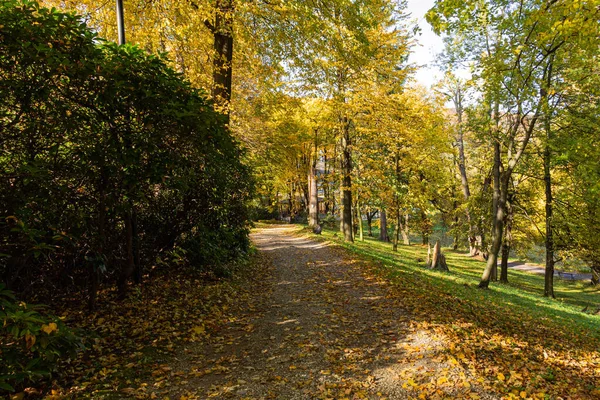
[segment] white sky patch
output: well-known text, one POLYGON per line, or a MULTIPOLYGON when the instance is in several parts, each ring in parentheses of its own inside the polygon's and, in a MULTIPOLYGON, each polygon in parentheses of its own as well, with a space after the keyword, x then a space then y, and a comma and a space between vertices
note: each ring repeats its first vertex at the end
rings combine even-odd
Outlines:
POLYGON ((407 0, 407 12, 411 14, 411 20, 417 24, 421 29, 421 33, 416 38, 418 43, 413 47, 413 51, 409 58, 409 62, 415 64, 418 68, 415 77, 416 81, 422 85, 428 88, 442 78, 442 72, 434 66, 435 57, 443 50, 443 42, 441 38, 435 34, 425 19, 425 14, 434 4, 434 0, 407 0))

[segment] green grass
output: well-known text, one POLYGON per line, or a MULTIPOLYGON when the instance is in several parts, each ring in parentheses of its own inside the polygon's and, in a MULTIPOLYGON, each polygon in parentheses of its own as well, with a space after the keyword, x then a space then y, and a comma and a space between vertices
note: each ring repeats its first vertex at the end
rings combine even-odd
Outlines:
POLYGON ((334 240, 346 248, 356 253, 381 262, 391 276, 404 280, 427 282, 435 291, 462 299, 470 303, 490 302, 498 309, 502 309, 509 313, 528 315, 543 323, 559 328, 565 327, 569 331, 578 335, 582 334, 587 337, 600 337, 600 316, 583 313, 582 309, 588 305, 590 310, 596 310, 600 303, 600 289, 591 286, 588 281, 567 281, 555 278, 555 291, 556 299, 543 298, 544 278, 540 275, 509 269, 509 284, 503 284, 492 282, 489 290, 476 289, 484 267, 484 262, 474 259, 463 253, 444 249, 450 272, 442 272, 431 270, 425 267, 427 247, 417 244, 408 246, 399 244, 397 253, 392 251, 392 245, 365 236, 365 242, 345 243, 340 240, 340 235, 332 230, 324 230, 322 235, 324 239, 334 240))

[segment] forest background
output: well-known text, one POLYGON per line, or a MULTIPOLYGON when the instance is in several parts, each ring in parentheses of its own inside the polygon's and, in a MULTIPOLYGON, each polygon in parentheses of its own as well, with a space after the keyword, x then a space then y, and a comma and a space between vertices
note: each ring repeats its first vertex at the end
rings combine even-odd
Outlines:
MULTIPOLYGON (((426 19, 445 42, 439 62, 446 75, 430 89, 414 83, 415 66, 407 61, 418 38, 405 3, 385 0, 277 1, 125 1, 126 45, 118 47, 115 5, 90 1, 43 1, 39 4, 57 9, 39 9, 36 3, 8 1, 2 4, 2 176, 1 267, 7 289, 3 298, 48 299, 55 287, 96 307, 98 291, 116 285, 121 298, 154 267, 176 263, 195 265, 209 274, 228 275, 230 263, 248 252, 248 219, 288 219, 338 228, 347 243, 374 233, 374 220, 382 241, 391 241, 394 249, 418 237, 426 245, 438 228, 453 238, 451 246, 487 260, 478 286, 486 289, 492 280, 508 281, 508 257, 543 248, 546 272, 544 294, 552 298, 555 262, 565 269, 590 268, 597 284, 600 271, 600 201, 598 69, 600 4, 595 0, 467 1, 437 0, 426 19), (469 80, 456 71, 470 70, 469 80)), ((77 342, 66 330, 34 313, 25 330, 20 319, 12 334, 24 342, 6 352, 16 359, 39 347, 41 363, 50 364, 63 344, 77 342), (50 334, 59 330, 66 333, 55 340, 50 334), (41 346, 42 331, 51 339, 41 346)), ((31 379, 35 365, 25 365, 10 382, 31 379)), ((6 299, 4 314, 19 312, 19 306, 6 299)))

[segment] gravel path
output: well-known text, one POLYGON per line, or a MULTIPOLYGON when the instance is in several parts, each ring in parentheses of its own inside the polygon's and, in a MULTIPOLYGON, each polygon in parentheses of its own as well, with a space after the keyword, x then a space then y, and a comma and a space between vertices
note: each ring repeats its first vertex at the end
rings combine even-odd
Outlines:
MULTIPOLYGON (((429 332, 413 328, 409 311, 403 308, 401 300, 388 282, 369 272, 364 263, 353 259, 347 252, 331 245, 295 235, 293 226, 274 226, 255 230, 251 238, 272 269, 269 279, 258 284, 246 311, 230 321, 220 334, 204 347, 190 350, 177 369, 188 370, 186 374, 194 377, 185 383, 192 389, 185 398, 288 399, 396 399, 415 398, 418 393, 415 381, 440 382, 439 377, 461 376, 468 380, 469 372, 455 365, 448 365, 440 355, 445 347, 443 341, 429 332)), ((440 398, 454 397, 461 384, 455 382, 439 389, 440 398)), ((482 398, 490 398, 483 393, 482 398)))

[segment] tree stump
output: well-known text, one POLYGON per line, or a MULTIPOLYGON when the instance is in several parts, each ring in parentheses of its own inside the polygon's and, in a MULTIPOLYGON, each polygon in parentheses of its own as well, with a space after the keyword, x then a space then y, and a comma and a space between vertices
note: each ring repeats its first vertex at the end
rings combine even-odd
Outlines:
MULTIPOLYGON (((435 244, 429 264, 429 268, 444 271, 449 271, 445 258, 441 251, 441 248, 439 240, 435 244)), ((429 258, 429 251, 428 253, 428 260, 429 258)))
POLYGON ((318 224, 316 224, 313 228, 313 233, 316 234, 321 234, 322 232, 322 227, 318 224))

